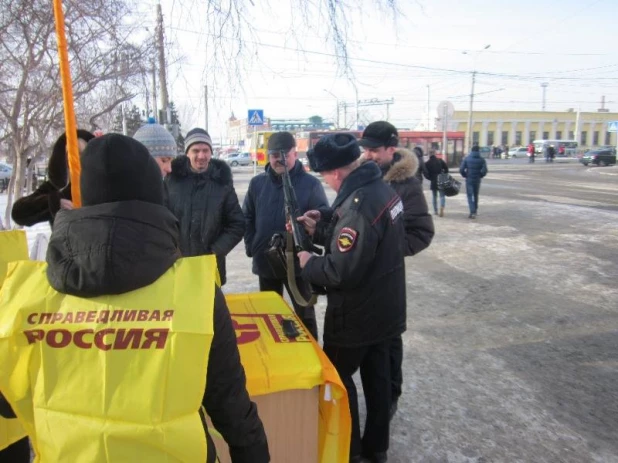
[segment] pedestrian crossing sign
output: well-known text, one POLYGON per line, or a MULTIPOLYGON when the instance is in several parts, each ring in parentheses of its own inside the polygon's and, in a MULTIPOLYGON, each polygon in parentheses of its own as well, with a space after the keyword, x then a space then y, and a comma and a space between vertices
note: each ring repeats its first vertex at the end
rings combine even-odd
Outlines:
POLYGON ((255 126, 259 126, 264 124, 264 111, 261 109, 250 109, 248 112, 248 125, 255 126))
POLYGON ((618 121, 609 121, 608 124, 608 132, 618 132, 618 121))

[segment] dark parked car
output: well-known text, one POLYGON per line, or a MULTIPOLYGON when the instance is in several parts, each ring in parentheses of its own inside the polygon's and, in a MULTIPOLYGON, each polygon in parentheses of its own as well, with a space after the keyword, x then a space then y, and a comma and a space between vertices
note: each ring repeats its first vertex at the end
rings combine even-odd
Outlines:
POLYGON ((612 148, 608 148, 606 149, 599 149, 591 150, 583 154, 581 158, 580 157, 580 161, 585 167, 589 164, 593 164, 599 166, 613 165, 616 164, 616 150, 612 148))

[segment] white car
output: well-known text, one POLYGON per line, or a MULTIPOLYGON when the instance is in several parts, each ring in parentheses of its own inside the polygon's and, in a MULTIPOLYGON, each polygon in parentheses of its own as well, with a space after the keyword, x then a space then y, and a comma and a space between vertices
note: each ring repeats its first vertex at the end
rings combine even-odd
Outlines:
POLYGON ((516 158, 520 157, 524 157, 524 159, 527 155, 527 148, 525 147, 518 147, 516 148, 511 148, 508 152, 508 157, 516 158))

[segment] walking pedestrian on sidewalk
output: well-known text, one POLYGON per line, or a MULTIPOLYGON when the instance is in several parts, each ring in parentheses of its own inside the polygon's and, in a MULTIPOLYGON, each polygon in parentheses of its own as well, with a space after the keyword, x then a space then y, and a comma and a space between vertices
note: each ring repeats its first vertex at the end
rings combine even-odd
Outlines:
POLYGON ((448 166, 444 160, 436 157, 435 153, 432 152, 429 159, 425 165, 426 169, 425 177, 430 181, 430 187, 432 194, 434 214, 443 217, 445 208, 446 198, 444 190, 438 189, 438 176, 442 173, 448 173, 449 171, 448 166), (440 198, 440 208, 438 213, 438 194, 440 198))
POLYGON ((478 211, 479 192, 482 178, 488 173, 486 160, 481 157, 479 146, 475 143, 469 155, 463 159, 460 169, 460 173, 466 180, 466 191, 470 213, 469 216, 470 219, 475 219, 477 215, 478 211))

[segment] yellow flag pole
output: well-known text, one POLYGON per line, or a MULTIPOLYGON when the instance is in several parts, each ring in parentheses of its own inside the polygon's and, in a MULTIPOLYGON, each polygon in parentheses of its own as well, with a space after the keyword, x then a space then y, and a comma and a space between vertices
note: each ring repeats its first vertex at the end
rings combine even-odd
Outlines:
POLYGON ((62 0, 53 0, 53 4, 58 48, 63 96, 68 162, 70 175, 72 200, 75 207, 81 207, 80 177, 81 169, 77 138, 77 130, 74 109, 74 103, 70 70, 68 55, 68 48, 65 33, 65 28, 64 15, 62 7, 62 0))

